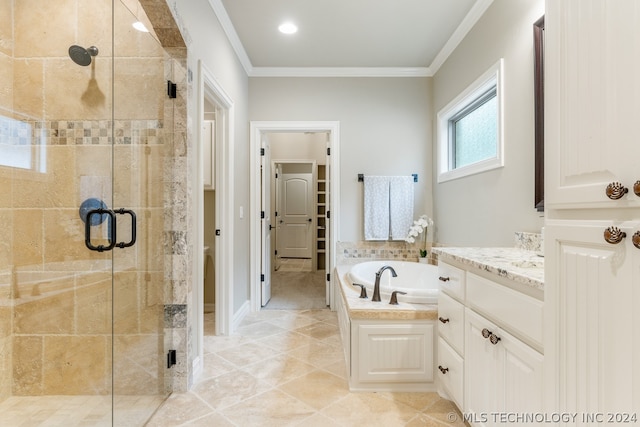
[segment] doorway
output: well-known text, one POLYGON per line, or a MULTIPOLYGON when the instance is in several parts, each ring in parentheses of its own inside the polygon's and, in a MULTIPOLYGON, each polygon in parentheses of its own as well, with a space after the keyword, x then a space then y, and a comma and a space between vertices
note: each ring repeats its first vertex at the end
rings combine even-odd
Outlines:
MULTIPOLYGON (((339 168, 338 150, 339 138, 339 122, 251 122, 251 129, 251 196, 252 200, 251 219, 251 246, 253 250, 251 257, 251 311, 259 311, 266 303, 263 296, 265 289, 270 289, 273 271, 282 271, 285 260, 305 259, 311 255, 311 271, 319 278, 324 299, 324 307, 331 306, 332 298, 330 283, 330 273, 334 263, 334 250, 338 227, 337 218, 331 217, 330 210, 338 210, 339 168), (313 134, 321 138, 321 143, 314 146, 321 154, 321 159, 309 154, 301 154, 290 146, 280 151, 277 147, 279 139, 288 136, 292 139, 296 134, 308 136, 313 134), (304 195, 305 202, 296 201, 290 204, 296 220, 293 227, 308 232, 299 232, 292 238, 287 236, 287 230, 282 228, 285 224, 284 212, 285 194, 283 175, 290 175, 293 195, 304 195), (307 189, 305 175, 310 172, 311 189, 307 189), (307 204, 307 195, 311 195, 311 208, 307 204), (309 241, 310 237, 311 241, 310 251, 306 252, 309 241), (269 209, 266 199, 275 208, 269 209), (276 213, 275 207, 279 203, 281 207, 276 213), (281 173, 276 177, 277 169, 281 173), (284 257, 281 248, 285 248, 284 257), (284 169, 287 164, 290 170, 284 169)), ((287 270, 294 264, 287 263, 287 270)), ((306 279, 296 281, 306 283, 306 279)))

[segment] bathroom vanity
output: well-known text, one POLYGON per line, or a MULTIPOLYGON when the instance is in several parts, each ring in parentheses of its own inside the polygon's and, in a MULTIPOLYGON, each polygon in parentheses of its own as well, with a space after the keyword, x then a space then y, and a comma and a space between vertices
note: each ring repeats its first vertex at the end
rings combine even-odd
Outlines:
POLYGON ((439 393, 455 402, 473 426, 489 426, 498 424, 498 417, 510 413, 528 414, 543 413, 543 310, 544 288, 544 259, 532 251, 506 248, 433 248, 439 256, 439 277, 441 288, 438 304, 437 373, 439 393))

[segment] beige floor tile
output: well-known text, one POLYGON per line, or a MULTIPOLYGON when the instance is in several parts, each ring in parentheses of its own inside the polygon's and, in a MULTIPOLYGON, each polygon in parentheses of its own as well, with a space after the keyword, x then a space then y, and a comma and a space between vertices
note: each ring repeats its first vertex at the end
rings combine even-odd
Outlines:
POLYGON ((243 371, 236 370, 221 376, 199 382, 193 389, 193 393, 209 404, 212 408, 217 409, 223 408, 231 406, 262 393, 270 389, 271 385, 243 371))
POLYGON ((427 408, 424 413, 433 418, 439 421, 447 424, 453 427, 463 427, 465 424, 461 414, 453 402, 440 398, 432 405, 427 408))
POLYGON ((334 346, 318 341, 309 344, 288 352, 288 354, 317 367, 322 368, 332 365, 344 358, 342 348, 334 346))
POLYGON ((310 336, 319 340, 325 340, 334 337, 339 336, 339 332, 335 325, 330 325, 323 322, 318 322, 297 329, 294 331, 304 335, 310 336))
POLYGON ((170 396, 146 425, 149 427, 173 427, 201 417, 213 412, 212 408, 206 404, 192 392, 186 393, 176 393, 170 396))
POLYGON ((254 342, 249 342, 244 344, 221 351, 216 353, 217 355, 239 367, 245 366, 274 356, 280 353, 278 350, 262 345, 257 344, 254 342))
POLYGON ((437 393, 433 392, 429 393, 430 392, 408 392, 404 393, 396 392, 379 393, 380 396, 390 400, 404 403, 415 409, 422 411, 430 407, 442 399, 437 393))
POLYGON ((355 426, 405 426, 410 420, 416 416, 416 411, 409 406, 403 403, 391 401, 380 396, 375 393, 350 393, 344 398, 322 410, 321 413, 331 419, 355 426))
POLYGON ((244 401, 241 403, 219 411, 223 415, 234 423, 239 426, 281 427, 288 426, 292 426, 313 415, 315 412, 313 408, 279 390, 271 390, 263 394, 244 401))
POLYGON ((310 417, 303 420, 297 425, 301 427, 349 427, 347 425, 331 419, 321 414, 317 413, 310 417))
POLYGON ((203 361, 203 371, 201 377, 202 380, 217 377, 228 373, 236 369, 236 366, 214 353, 208 353, 204 354, 203 361))
POLYGON ((221 415, 217 413, 211 413, 211 414, 182 425, 192 427, 234 427, 235 425, 221 415))
POLYGON ((310 336, 292 331, 290 332, 285 332, 277 334, 255 341, 256 344, 261 344, 274 349, 282 351, 289 351, 312 343, 316 340, 310 336))
POLYGON ((349 391, 347 382, 343 379, 325 371, 317 370, 279 386, 279 389, 297 398, 317 410, 324 408, 347 395, 349 391))
POLYGON ((254 377, 264 381, 274 386, 294 379, 309 373, 317 368, 291 356, 285 354, 281 354, 272 358, 258 362, 243 368, 244 371, 250 374, 254 377))

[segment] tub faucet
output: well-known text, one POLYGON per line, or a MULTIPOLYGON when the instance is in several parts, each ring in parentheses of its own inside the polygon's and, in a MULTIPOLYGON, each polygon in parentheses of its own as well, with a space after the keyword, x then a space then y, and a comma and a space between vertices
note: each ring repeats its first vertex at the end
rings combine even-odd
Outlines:
POLYGON ((373 302, 381 302, 380 293, 380 281, 381 277, 385 270, 389 269, 391 271, 392 277, 397 277, 397 273, 395 272, 394 268, 388 265, 385 265, 379 269, 376 275, 373 294, 372 299, 373 302))

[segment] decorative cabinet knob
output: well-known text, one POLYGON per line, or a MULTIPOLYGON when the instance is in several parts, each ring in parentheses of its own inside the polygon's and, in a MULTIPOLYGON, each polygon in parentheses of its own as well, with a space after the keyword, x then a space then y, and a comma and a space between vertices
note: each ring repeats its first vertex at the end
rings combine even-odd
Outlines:
POLYGON ((490 339, 488 340, 494 345, 495 345, 502 339, 496 335, 492 332, 490 331, 486 328, 483 328, 481 332, 483 337, 486 339, 490 339))
POLYGON ((450 279, 451 278, 447 277, 440 276, 439 279, 440 281, 445 282, 449 281, 450 279))
MULTIPOLYGON (((607 197, 613 200, 617 200, 623 197, 629 190, 625 187, 619 182, 611 182, 606 188, 606 193, 607 197)), ((640 192, 640 187, 639 190, 640 192)))
MULTIPOLYGON (((441 323, 445 324, 449 322, 450 320, 451 319, 447 318, 440 317, 438 318, 441 323)), ((640 233, 639 231, 639 235, 640 237, 640 233)))
POLYGON ((635 182, 633 187, 634 193, 636 196, 640 197, 640 180, 639 180, 635 182))
POLYGON ((449 370, 449 368, 445 368, 440 365, 439 364, 438 368, 441 372, 442 374, 446 374, 449 370))
POLYGON ((620 230, 619 228, 615 227, 608 227, 604 232, 604 237, 605 241, 611 244, 617 244, 621 242, 626 236, 626 233, 620 230))
POLYGON ((640 231, 636 231, 632 237, 632 242, 635 247, 639 249, 640 249, 640 231))

